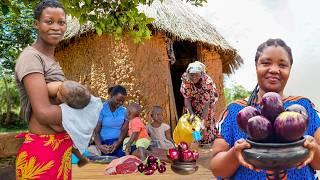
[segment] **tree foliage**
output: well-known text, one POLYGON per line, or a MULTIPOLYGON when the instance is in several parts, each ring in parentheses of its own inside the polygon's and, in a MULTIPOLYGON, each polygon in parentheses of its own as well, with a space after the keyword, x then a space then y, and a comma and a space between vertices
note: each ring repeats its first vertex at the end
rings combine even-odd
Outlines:
POLYGON ((226 99, 226 103, 228 104, 236 100, 243 99, 249 97, 251 92, 247 90, 241 85, 233 83, 230 88, 225 88, 224 90, 224 94, 226 99))
POLYGON ((0 65, 7 69, 11 70, 8 72, 13 72, 15 63, 14 63, 17 56, 22 50, 25 47, 33 42, 35 38, 35 32, 33 28, 33 14, 31 5, 26 6, 22 3, 15 3, 15 7, 19 10, 11 11, 7 11, 7 8, 3 8, 2 4, 2 12, 0 12, 0 65), (19 13, 15 12, 18 11, 19 13))
POLYGON ((13 119, 12 119, 14 110, 18 111, 19 107, 19 97, 15 82, 12 74, 9 69, 6 69, 2 66, 0 66, 0 117, 0 125, 7 125, 14 121, 17 121, 17 118, 13 119))
MULTIPOLYGON (((113 34, 118 40, 124 32, 128 32, 133 38, 134 42, 141 42, 146 39, 149 39, 151 35, 151 31, 149 29, 147 25, 151 23, 154 19, 146 17, 144 13, 139 12, 138 7, 140 4, 145 5, 149 5, 155 0, 83 0, 77 1, 71 0, 60 0, 60 1, 66 9, 67 13, 79 19, 81 25, 82 24, 87 22, 91 22, 95 28, 95 29, 99 36, 103 33, 113 34)), ((3 1, 1 9, 4 14, 8 13, 10 10, 16 13, 19 13, 19 8, 15 5, 17 0, 1 0, 3 1)), ((193 5, 197 6, 201 6, 208 1, 206 0, 181 0, 193 5)), ((34 7, 40 0, 23 0, 24 4, 32 4, 34 7)), ((164 1, 166 0, 159 0, 164 1)))
POLYGON ((16 1, 12 1, 13 6, 4 6, 9 1, 1 2, 0 21, 0 125, 8 126, 19 125, 22 123, 16 113, 18 112, 19 108, 19 98, 18 91, 16 87, 15 82, 13 75, 15 64, 15 60, 22 49, 33 42, 35 38, 35 32, 33 28, 33 13, 31 5, 25 6, 22 2, 16 1))

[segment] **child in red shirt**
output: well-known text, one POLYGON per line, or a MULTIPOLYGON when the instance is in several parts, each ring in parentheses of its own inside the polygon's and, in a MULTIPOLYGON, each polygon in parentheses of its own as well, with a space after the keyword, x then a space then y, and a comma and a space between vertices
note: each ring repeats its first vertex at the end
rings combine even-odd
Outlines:
POLYGON ((128 107, 127 108, 127 118, 129 121, 129 129, 128 131, 129 137, 125 138, 123 143, 124 145, 123 147, 126 154, 127 155, 129 155, 131 151, 131 146, 135 145, 140 156, 140 159, 143 160, 146 158, 146 150, 149 146, 151 142, 146 128, 145 125, 140 117, 139 118, 141 111, 141 107, 139 104, 135 103, 130 103, 128 107))

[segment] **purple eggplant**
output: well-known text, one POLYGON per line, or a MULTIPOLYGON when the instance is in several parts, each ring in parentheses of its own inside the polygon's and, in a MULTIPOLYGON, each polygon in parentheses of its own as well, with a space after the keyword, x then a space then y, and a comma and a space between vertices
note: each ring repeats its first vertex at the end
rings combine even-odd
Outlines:
POLYGON ((287 142, 299 140, 304 134, 307 128, 306 121, 304 117, 300 113, 294 112, 282 112, 276 119, 274 123, 274 128, 276 136, 282 141, 287 142))
POLYGON ((252 117, 248 120, 247 129, 247 133, 251 140, 252 139, 254 141, 264 141, 271 137, 273 132, 272 127, 272 125, 270 121, 264 117, 260 115, 252 117))
POLYGON ((309 121, 309 117, 306 109, 302 106, 298 104, 293 104, 286 108, 286 111, 295 112, 297 112, 301 114, 305 118, 306 122, 306 126, 308 127, 309 121))
POLYGON ((265 117, 273 124, 274 121, 278 115, 284 111, 284 109, 283 104, 281 96, 277 93, 273 92, 269 92, 264 94, 260 103, 261 109, 261 114, 265 117))
POLYGON ((236 119, 239 127, 242 131, 246 132, 248 120, 252 117, 259 115, 260 115, 260 112, 255 108, 251 106, 248 106, 244 108, 237 114, 236 119))

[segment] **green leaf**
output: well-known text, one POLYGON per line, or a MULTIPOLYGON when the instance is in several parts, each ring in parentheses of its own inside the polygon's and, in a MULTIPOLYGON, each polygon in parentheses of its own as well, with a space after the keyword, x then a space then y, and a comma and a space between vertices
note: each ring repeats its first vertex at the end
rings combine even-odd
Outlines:
POLYGON ((116 34, 122 34, 123 29, 121 28, 123 27, 117 27, 116 30, 116 34))
POLYGON ((13 12, 17 15, 20 15, 20 9, 16 6, 12 6, 11 8, 13 12))
POLYGON ((84 24, 87 20, 85 15, 83 14, 82 14, 79 19, 79 21, 80 25, 84 24))
POLYGON ((147 21, 145 21, 149 24, 153 22, 154 22, 155 19, 153 18, 147 18, 147 21))
POLYGON ((98 20, 100 21, 98 22, 100 26, 102 31, 105 31, 106 27, 104 22, 102 20, 98 20))
POLYGON ((127 21, 127 17, 125 16, 121 16, 119 19, 119 20, 121 24, 125 24, 127 21))
POLYGON ((1 7, 3 15, 7 15, 9 12, 9 7, 6 5, 1 5, 1 7))
POLYGON ((146 29, 145 32, 145 37, 148 39, 150 39, 152 33, 151 32, 149 29, 146 29))
POLYGON ((91 0, 85 0, 87 5, 90 5, 91 4, 91 0))
POLYGON ((102 34, 102 31, 100 27, 96 26, 95 28, 98 35, 99 36, 103 35, 102 34))
POLYGON ((141 37, 143 33, 143 30, 140 29, 140 30, 136 32, 137 37, 141 37))

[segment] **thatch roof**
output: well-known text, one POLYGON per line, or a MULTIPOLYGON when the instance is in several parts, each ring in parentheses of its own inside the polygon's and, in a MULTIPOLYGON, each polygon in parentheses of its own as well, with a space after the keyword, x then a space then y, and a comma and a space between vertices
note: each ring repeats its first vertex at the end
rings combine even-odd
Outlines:
MULTIPOLYGON (((232 72, 239 67, 242 63, 242 59, 237 53, 235 49, 231 47, 228 43, 217 31, 214 26, 207 22, 206 20, 196 13, 192 12, 192 10, 185 5, 181 0, 165 0, 161 3, 160 0, 155 0, 150 6, 144 5, 139 6, 139 10, 145 13, 147 17, 154 18, 155 20, 152 24, 153 28, 159 31, 164 31, 174 39, 177 40, 184 40, 201 43, 205 46, 211 49, 217 50, 221 54, 223 66, 223 72, 228 74, 232 72)), ((66 32, 65 39, 69 39, 80 35, 93 29, 90 24, 80 27, 79 23, 73 20, 68 22, 68 31, 66 32)))

